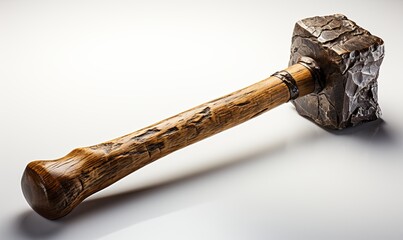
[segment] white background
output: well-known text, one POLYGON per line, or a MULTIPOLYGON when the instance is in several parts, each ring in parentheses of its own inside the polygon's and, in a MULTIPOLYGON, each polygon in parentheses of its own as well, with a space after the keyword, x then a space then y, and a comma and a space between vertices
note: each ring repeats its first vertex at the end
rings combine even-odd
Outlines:
POLYGON ((401 1, 209 1, 36 1, 0 0, 0 122, 1 159, 0 239, 323 239, 403 239, 403 140, 402 79, 401 75, 403 6, 401 1), (76 147, 92 145, 126 134, 204 102, 254 83, 287 66, 293 25, 301 18, 342 12, 363 27, 384 39, 386 52, 379 79, 379 100, 383 113, 382 120, 338 132, 330 132, 320 128, 297 114, 291 104, 286 104, 242 125, 174 153, 144 168, 91 197, 66 217, 57 221, 45 220, 30 209, 20 190, 20 179, 27 162, 38 159, 57 159, 76 147))

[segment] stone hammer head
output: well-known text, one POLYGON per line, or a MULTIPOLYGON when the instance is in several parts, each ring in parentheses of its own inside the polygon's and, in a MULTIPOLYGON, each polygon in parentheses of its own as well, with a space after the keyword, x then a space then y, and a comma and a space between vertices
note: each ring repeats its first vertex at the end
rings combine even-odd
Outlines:
POLYGON ((297 99, 293 101, 298 113, 312 120, 319 125, 331 129, 341 129, 379 118, 381 113, 377 100, 377 79, 380 66, 384 56, 384 49, 383 40, 373 35, 341 14, 327 16, 307 18, 297 22, 295 26, 292 39, 291 54, 289 65, 296 64, 302 56, 314 58, 321 70, 321 77, 324 81, 323 86, 319 91, 297 99))

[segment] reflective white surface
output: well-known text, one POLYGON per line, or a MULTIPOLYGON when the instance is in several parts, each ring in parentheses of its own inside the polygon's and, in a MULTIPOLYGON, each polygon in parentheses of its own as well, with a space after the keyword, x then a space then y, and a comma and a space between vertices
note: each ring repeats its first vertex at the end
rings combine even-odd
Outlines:
POLYGON ((403 118, 401 90, 403 86, 400 75, 403 35, 400 30, 403 6, 400 1, 332 1, 172 1, 2 1, 0 5, 0 135, 2 157, 0 233, 1 239, 285 239, 403 239, 403 118), (293 23, 302 18, 341 12, 385 41, 386 53, 379 79, 379 97, 384 119, 340 132, 329 132, 298 116, 291 104, 286 104, 244 124, 172 154, 140 170, 88 199, 68 216, 57 221, 46 221, 31 210, 22 195, 20 188, 20 178, 27 162, 37 159, 53 159, 61 157, 76 147, 96 144, 136 130, 194 106, 251 84, 287 66, 293 23))

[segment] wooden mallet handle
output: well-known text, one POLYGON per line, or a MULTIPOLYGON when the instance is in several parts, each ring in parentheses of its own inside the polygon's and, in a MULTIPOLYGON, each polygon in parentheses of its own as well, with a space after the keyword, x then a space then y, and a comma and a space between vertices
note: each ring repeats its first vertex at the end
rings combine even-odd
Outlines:
POLYGON ((314 79, 311 68, 302 63, 298 63, 266 79, 247 87, 222 97, 198 106, 152 125, 116 139, 89 147, 77 148, 64 157, 56 160, 46 161, 34 161, 29 163, 26 168, 21 181, 23 193, 30 206, 38 213, 47 219, 56 219, 66 215, 88 196, 108 186, 129 174, 146 165, 168 154, 248 120, 287 101, 292 97, 296 97, 291 87, 297 87, 297 95, 302 96, 313 92, 315 87, 314 79), (288 80, 292 80, 291 86, 288 80))

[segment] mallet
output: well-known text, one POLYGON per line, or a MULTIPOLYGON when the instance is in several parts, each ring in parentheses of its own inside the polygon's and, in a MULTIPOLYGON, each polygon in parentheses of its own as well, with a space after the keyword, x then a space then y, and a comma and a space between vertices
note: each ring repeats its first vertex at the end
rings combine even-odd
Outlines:
POLYGON ((341 129, 380 118, 380 110, 377 100, 377 79, 384 52, 383 41, 357 25, 342 14, 304 19, 297 22, 293 34, 289 67, 272 75, 266 79, 240 90, 198 106, 152 125, 116 139, 89 147, 77 148, 64 157, 49 161, 34 161, 28 164, 23 174, 21 183, 24 196, 32 208, 45 218, 56 219, 65 216, 87 197, 142 167, 168 154, 255 117, 262 113, 291 100, 300 114, 312 120, 320 126, 332 129, 341 129))

